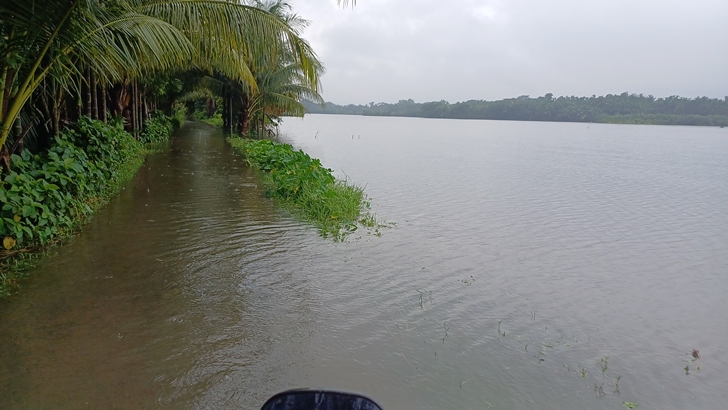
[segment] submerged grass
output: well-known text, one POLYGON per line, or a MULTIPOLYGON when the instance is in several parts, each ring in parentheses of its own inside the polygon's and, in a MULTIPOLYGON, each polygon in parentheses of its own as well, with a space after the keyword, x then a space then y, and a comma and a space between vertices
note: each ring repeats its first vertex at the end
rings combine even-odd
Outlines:
POLYGON ((369 211, 370 203, 362 188, 345 180, 337 180, 333 175, 332 170, 324 167, 319 160, 310 157, 302 151, 295 151, 289 144, 281 144, 268 140, 255 140, 233 137, 228 140, 236 150, 244 155, 249 165, 263 172, 263 181, 269 196, 275 199, 283 206, 302 218, 315 224, 324 237, 332 236, 335 240, 341 240, 362 226, 375 229, 375 234, 379 234, 380 225, 369 211))

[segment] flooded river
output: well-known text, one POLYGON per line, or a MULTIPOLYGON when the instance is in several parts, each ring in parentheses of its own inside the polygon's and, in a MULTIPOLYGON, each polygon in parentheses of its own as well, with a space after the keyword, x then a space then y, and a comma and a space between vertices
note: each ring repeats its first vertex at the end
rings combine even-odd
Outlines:
POLYGON ((0 409, 111 408, 255 409, 275 392, 292 387, 324 387, 364 392, 388 409, 621 409, 627 401, 644 409, 724 409, 728 391, 728 130, 713 128, 443 120, 313 115, 285 121, 280 138, 316 157, 338 174, 366 187, 378 217, 397 224, 378 235, 359 231, 341 243, 320 237, 314 229, 273 206, 255 174, 227 146, 220 132, 204 124, 187 124, 166 152, 153 155, 121 195, 93 218, 86 230, 40 263, 20 295, 0 303, 0 409))

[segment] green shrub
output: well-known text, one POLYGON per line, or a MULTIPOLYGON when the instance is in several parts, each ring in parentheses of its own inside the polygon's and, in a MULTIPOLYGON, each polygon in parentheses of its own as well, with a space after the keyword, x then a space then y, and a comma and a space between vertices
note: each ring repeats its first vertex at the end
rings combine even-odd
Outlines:
POLYGON ((175 119, 166 115, 160 111, 155 111, 151 116, 151 118, 145 122, 143 131, 139 140, 144 143, 158 143, 167 141, 170 137, 175 127, 175 119))
POLYGON ((175 129, 180 128, 183 124, 187 116, 187 109, 185 104, 177 102, 173 104, 172 111, 172 122, 175 129))
POLYGON ((371 227, 377 224, 367 211, 369 204, 362 188, 337 179, 332 175, 332 170, 324 167, 318 159, 313 159, 302 151, 294 151, 289 144, 280 144, 267 140, 257 140, 230 138, 231 145, 245 155, 248 164, 264 172, 264 183, 270 196, 274 198, 303 218, 316 224, 323 236, 333 235, 335 239, 341 239, 358 228, 358 223, 371 227))
POLYGON ((222 114, 220 113, 215 113, 213 117, 205 118, 204 117, 201 121, 217 127, 222 127, 223 123, 222 114))
POLYGON ((192 114, 192 118, 199 121, 200 121, 210 117, 208 115, 206 111, 201 109, 199 110, 195 110, 192 114))
POLYGON ((109 194, 119 183, 119 177, 123 170, 133 164, 144 153, 142 145, 120 127, 82 118, 73 128, 65 130, 45 153, 33 154, 26 150, 20 155, 12 155, 11 172, 0 182, 0 234, 6 248, 20 247, 37 244, 44 245, 64 231, 70 231, 74 224, 89 215, 99 198, 109 194))
POLYGON ((31 155, 28 151, 12 156, 12 172, 4 178, 0 191, 0 202, 4 203, 1 211, 0 228, 0 237, 12 237, 18 247, 34 240, 44 245, 62 229, 72 227, 73 219, 81 213, 89 213, 91 209, 78 198, 86 196, 96 188, 103 177, 99 169, 91 162, 83 151, 69 142, 60 138, 45 155, 31 155))

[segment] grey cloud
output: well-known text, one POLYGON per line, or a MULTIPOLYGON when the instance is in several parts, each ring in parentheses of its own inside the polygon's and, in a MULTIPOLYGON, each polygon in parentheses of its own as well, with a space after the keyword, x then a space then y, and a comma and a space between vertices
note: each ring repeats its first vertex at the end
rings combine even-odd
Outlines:
POLYGON ((334 0, 299 0, 294 6, 297 12, 313 22, 305 34, 326 65, 328 73, 323 77, 325 99, 339 103, 391 102, 406 98, 424 101, 445 99, 452 102, 470 99, 498 99, 526 94, 535 96, 551 92, 557 95, 596 95, 626 91, 665 96, 670 95, 724 97, 728 92, 728 2, 721 0, 668 1, 644 0, 551 0, 478 1, 474 0, 359 0, 354 10, 337 8, 334 0))

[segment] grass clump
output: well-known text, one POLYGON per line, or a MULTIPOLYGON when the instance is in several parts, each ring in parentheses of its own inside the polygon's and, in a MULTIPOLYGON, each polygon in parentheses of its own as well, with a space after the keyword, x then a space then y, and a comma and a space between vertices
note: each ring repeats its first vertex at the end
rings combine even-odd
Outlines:
POLYGON ((375 219, 369 212, 370 204, 362 188, 345 181, 337 180, 333 175, 332 170, 324 167, 318 159, 314 159, 300 150, 296 151, 288 144, 281 144, 268 140, 241 139, 234 137, 229 139, 232 146, 244 155, 249 165, 263 172, 263 182, 267 189, 268 195, 299 216, 315 224, 324 237, 331 236, 340 241, 356 230, 360 225, 379 228, 375 219))

